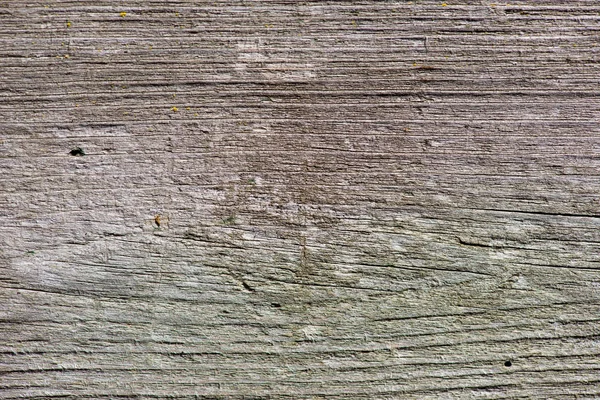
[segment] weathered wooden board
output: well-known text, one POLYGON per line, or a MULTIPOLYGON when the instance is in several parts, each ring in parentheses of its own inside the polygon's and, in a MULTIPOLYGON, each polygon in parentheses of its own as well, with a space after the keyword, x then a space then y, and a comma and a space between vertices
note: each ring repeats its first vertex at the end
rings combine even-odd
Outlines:
POLYGON ((0 398, 130 398, 279 399, 600 398, 600 7, 596 1, 521 1, 516 3, 416 1, 24 1, 0 2, 0 398))

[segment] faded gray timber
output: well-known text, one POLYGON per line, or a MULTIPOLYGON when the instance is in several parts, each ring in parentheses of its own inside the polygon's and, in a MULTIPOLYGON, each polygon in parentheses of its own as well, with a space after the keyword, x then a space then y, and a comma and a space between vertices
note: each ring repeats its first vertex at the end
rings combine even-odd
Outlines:
POLYGON ((354 1, 143 1, 7 0, 0 3, 0 399, 599 399, 600 393, 600 4, 596 1, 354 1))

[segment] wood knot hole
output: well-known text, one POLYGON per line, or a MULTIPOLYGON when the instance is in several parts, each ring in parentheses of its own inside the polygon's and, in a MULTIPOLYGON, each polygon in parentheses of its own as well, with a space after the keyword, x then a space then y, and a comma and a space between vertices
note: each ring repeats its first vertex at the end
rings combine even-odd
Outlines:
POLYGON ((73 149, 68 153, 72 156, 84 156, 85 154, 85 153, 82 148, 78 147, 77 147, 73 149))

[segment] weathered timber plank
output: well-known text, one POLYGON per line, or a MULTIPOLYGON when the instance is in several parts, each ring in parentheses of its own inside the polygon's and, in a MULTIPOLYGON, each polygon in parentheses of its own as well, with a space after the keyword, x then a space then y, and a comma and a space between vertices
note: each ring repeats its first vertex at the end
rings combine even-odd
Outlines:
POLYGON ((347 399, 530 398, 600 398, 600 90, 600 8, 596 1, 494 3, 487 1, 219 1, 12 1, 0 3, 0 362, 0 398, 347 399))

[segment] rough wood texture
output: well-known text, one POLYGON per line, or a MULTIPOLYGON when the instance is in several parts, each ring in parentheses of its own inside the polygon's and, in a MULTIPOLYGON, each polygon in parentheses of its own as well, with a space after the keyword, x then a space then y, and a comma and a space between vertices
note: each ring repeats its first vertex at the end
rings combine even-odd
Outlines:
POLYGON ((318 1, 10 1, 0 2, 0 210, 2 221, 0 244, 0 397, 6 399, 136 398, 213 399, 279 399, 600 398, 600 197, 599 52, 600 8, 597 1, 488 2, 318 1))

